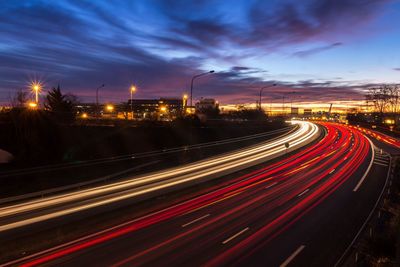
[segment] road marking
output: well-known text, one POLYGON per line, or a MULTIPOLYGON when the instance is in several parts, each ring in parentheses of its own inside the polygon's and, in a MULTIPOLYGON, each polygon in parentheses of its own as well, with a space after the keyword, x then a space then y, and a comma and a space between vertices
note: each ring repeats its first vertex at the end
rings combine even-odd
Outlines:
POLYGON ((369 165, 366 171, 360 180, 357 184, 355 188, 354 187, 353 192, 356 192, 360 187, 363 182, 368 174, 373 164, 373 163, 375 156, 375 146, 370 139, 366 136, 365 137, 370 143, 372 154, 371 160, 369 165))
POLYGON ((384 164, 376 162, 373 163, 380 166, 382 166, 387 167, 388 165, 389 164, 384 164))
POLYGON ((225 244, 229 242, 238 236, 245 232, 249 230, 249 227, 246 227, 246 228, 237 233, 229 238, 223 241, 222 244, 225 244))
POLYGON ((301 245, 298 249, 291 254, 280 266, 281 267, 286 267, 300 252, 306 247, 303 245, 301 245))
POLYGON ((267 189, 277 184, 279 182, 275 182, 265 187, 265 189, 267 189))
POLYGON ((301 193, 297 196, 299 197, 302 196, 304 194, 310 190, 311 189, 307 189, 305 190, 301 193))
POLYGON ((389 179, 391 169, 392 171, 391 166, 392 158, 390 157, 389 167, 386 178, 385 183, 377 200, 374 206, 368 216, 359 230, 349 245, 335 264, 334 267, 338 267, 350 250, 354 245, 354 244, 359 237, 361 233, 364 229, 367 224, 370 220, 377 207, 381 200, 387 186, 389 179))
POLYGON ((332 169, 329 173, 330 174, 332 174, 335 170, 336 169, 332 169))
POLYGON ((375 158, 374 162, 381 163, 383 164, 388 163, 388 160, 376 159, 375 158))
POLYGON ((209 214, 207 214, 203 216, 196 219, 192 221, 182 225, 182 227, 185 227, 190 225, 207 217, 211 215, 209 214))

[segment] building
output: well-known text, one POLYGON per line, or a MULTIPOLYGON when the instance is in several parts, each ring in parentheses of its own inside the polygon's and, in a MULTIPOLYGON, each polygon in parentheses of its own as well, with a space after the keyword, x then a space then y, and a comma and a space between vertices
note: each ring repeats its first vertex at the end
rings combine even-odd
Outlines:
POLYGON ((217 109, 218 107, 218 101, 214 100, 216 99, 206 98, 201 98, 200 101, 195 104, 196 112, 200 112, 204 110, 208 110, 217 109))
POLYGON ((304 109, 304 116, 311 116, 312 114, 312 109, 304 109))
POLYGON ((291 115, 293 116, 297 116, 299 113, 299 108, 297 107, 292 107, 291 110, 291 115))
POLYGON ((135 119, 142 120, 171 120, 183 114, 185 102, 184 100, 177 98, 162 98, 158 99, 137 99, 129 100, 127 105, 128 109, 132 108, 133 113, 135 119))

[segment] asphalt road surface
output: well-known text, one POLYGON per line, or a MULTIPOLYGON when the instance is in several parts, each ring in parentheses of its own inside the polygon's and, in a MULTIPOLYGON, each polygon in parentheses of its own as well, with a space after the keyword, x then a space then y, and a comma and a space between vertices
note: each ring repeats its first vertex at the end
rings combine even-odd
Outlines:
POLYGON ((360 130, 339 124, 319 123, 325 128, 327 133, 321 141, 293 155, 259 170, 237 178, 230 185, 156 212, 90 236, 19 260, 12 263, 27 266, 39 265, 60 266, 195 266, 201 265, 212 266, 231 265, 246 266, 333 266, 342 255, 370 213, 384 186, 389 164, 389 155, 373 146, 360 130))

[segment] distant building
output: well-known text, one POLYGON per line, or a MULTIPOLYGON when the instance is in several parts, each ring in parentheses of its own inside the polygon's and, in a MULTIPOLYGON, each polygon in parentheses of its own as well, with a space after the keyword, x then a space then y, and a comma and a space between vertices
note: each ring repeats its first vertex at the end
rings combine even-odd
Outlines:
POLYGON ((293 116, 297 116, 299 113, 299 108, 297 107, 292 107, 291 110, 291 115, 293 116))
POLYGON ((207 98, 201 98, 201 100, 195 104, 196 112, 198 111, 201 112, 203 110, 207 110, 214 109, 218 108, 218 103, 215 99, 207 98))
POLYGON ((161 98, 159 99, 137 99, 129 100, 127 106, 129 110, 132 104, 132 108, 135 119, 144 120, 171 120, 177 117, 183 113, 185 103, 182 99, 176 98, 161 98))
POLYGON ((304 116, 311 116, 312 114, 312 109, 304 109, 304 116))
POLYGON ((219 103, 215 99, 207 98, 201 98, 201 100, 195 104, 195 112, 200 119, 202 120, 206 120, 208 119, 217 117, 219 114, 219 103))

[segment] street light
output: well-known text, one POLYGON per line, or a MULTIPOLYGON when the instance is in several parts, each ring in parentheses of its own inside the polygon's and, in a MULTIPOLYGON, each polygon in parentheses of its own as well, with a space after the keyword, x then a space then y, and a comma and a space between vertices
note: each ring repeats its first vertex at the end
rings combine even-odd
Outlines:
POLYGON ((99 115, 100 112, 99 107, 98 95, 99 89, 104 87, 105 85, 103 84, 97 88, 96 91, 96 107, 97 115, 99 118, 100 113, 99 115))
POLYGON ((261 105, 262 103, 262 93, 264 89, 276 86, 277 85, 275 82, 274 84, 262 87, 260 90, 259 95, 259 108, 261 111, 262 107, 261 105))
POLYGON ((35 101, 37 105, 39 102, 39 92, 41 89, 41 84, 39 83, 32 83, 32 89, 35 93, 35 101))
POLYGON ((133 119, 133 95, 136 91, 136 88, 133 84, 130 89, 130 103, 131 111, 132 121, 133 119))
POLYGON ((193 83, 196 78, 209 74, 216 72, 213 70, 206 72, 193 76, 191 82, 190 100, 190 105, 192 108, 193 104, 192 106, 193 92, 193 83))
POLYGON ((261 103, 262 93, 264 89, 276 86, 276 83, 273 83, 273 84, 262 87, 261 86, 260 93, 260 98, 258 103, 259 105, 260 111, 261 109, 261 103))
POLYGON ((166 106, 162 106, 161 105, 160 110, 162 113, 166 113, 167 111, 167 107, 166 106))
POLYGON ((37 107, 37 103, 35 102, 29 102, 28 104, 29 108, 34 109, 38 108, 37 107))
POLYGON ((112 112, 114 110, 114 106, 112 105, 107 105, 106 107, 107 111, 112 112))
POLYGON ((182 101, 183 109, 183 114, 185 114, 187 109, 187 102, 188 96, 189 95, 185 94, 184 93, 182 101))

